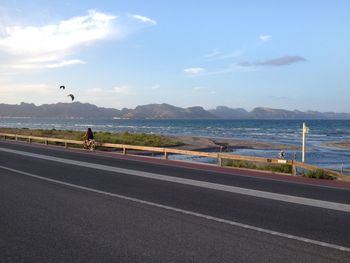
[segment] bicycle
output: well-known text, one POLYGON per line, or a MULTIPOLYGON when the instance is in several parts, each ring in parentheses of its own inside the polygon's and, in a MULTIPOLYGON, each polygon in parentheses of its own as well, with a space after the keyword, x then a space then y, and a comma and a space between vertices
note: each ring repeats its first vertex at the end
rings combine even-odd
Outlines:
POLYGON ((83 146, 83 148, 87 150, 94 151, 96 148, 96 144, 95 140, 85 140, 83 146))

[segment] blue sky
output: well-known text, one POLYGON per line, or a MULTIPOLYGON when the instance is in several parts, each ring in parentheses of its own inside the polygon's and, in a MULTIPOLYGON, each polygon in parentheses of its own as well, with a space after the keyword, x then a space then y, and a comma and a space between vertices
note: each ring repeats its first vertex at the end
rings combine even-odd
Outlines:
POLYGON ((258 106, 289 109, 349 112, 350 88, 350 2, 334 0, 302 1, 196 1, 190 0, 170 1, 140 0, 118 1, 32 1, 0 0, 0 103, 32 102, 38 105, 46 103, 69 102, 68 93, 73 93, 77 101, 93 103, 99 106, 120 108, 152 103, 167 103, 183 107, 199 105, 207 109, 220 105, 250 109, 258 106), (66 91, 59 90, 60 85, 66 85, 66 91))

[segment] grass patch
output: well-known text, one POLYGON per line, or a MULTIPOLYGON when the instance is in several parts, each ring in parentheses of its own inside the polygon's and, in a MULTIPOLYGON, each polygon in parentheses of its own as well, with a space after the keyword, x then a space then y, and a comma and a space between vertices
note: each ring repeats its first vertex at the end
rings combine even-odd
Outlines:
MULTIPOLYGON (((121 133, 99 132, 94 132, 95 140, 99 143, 110 143, 123 144, 143 146, 162 147, 171 147, 185 145, 181 142, 164 136, 149 134, 141 133, 143 134, 125 132, 121 133)), ((0 132, 4 133, 8 133, 20 135, 32 136, 54 138, 82 141, 85 131, 60 130, 52 129, 48 130, 42 129, 32 129, 24 128, 20 129, 12 128, 0 128, 0 132)))
POLYGON ((226 166, 241 168, 253 169, 271 171, 275 172, 288 173, 292 174, 292 167, 291 165, 283 164, 271 164, 267 165, 262 163, 261 164, 257 164, 253 162, 238 160, 223 159, 223 165, 226 166))
POLYGON ((335 180, 336 178, 337 177, 327 174, 324 170, 320 169, 315 169, 317 170, 311 170, 306 172, 303 176, 310 178, 324 179, 331 180, 335 180))
POLYGON ((269 165, 265 167, 264 166, 264 170, 267 170, 275 172, 287 173, 291 174, 292 172, 292 167, 291 165, 283 164, 277 164, 275 165, 269 165))
POLYGON ((246 161, 238 160, 224 159, 223 161, 223 165, 226 166, 241 168, 256 169, 258 168, 254 163, 246 161))
POLYGON ((179 141, 168 138, 164 136, 150 134, 140 133, 142 134, 125 132, 121 133, 99 132, 95 132, 95 140, 101 143, 108 143, 125 144, 142 146, 165 147, 170 147, 183 145, 183 143, 179 141))

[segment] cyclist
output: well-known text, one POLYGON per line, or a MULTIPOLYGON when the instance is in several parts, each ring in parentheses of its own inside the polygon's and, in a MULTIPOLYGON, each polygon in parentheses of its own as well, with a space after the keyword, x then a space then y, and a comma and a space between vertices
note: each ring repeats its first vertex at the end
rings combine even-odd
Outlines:
POLYGON ((87 148, 91 148, 92 144, 93 146, 94 140, 94 135, 91 129, 92 128, 88 128, 84 136, 83 137, 85 140, 85 147, 87 148))

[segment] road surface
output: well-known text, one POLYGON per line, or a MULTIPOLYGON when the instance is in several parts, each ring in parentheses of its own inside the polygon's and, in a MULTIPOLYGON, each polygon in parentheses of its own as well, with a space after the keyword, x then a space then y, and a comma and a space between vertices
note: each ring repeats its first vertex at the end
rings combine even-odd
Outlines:
POLYGON ((0 141, 0 262, 350 262, 350 188, 348 183, 317 182, 318 186, 310 184, 310 180, 273 175, 209 166, 105 153, 93 153, 61 148, 0 141))

